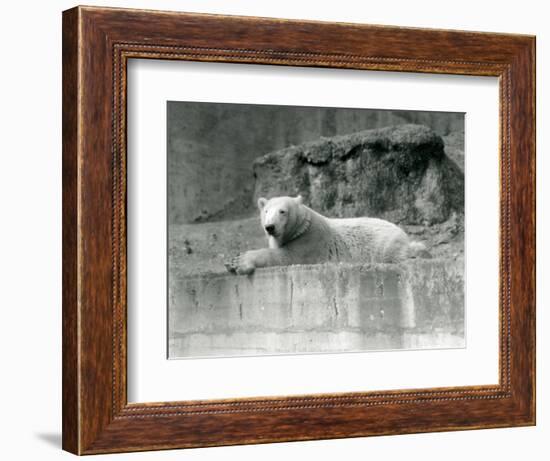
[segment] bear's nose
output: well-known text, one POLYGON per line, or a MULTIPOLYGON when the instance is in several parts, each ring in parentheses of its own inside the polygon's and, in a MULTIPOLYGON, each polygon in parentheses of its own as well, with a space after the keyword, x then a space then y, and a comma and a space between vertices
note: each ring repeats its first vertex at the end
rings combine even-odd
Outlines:
POLYGON ((271 235, 274 233, 275 227, 274 225, 266 225, 265 228, 266 232, 271 235))

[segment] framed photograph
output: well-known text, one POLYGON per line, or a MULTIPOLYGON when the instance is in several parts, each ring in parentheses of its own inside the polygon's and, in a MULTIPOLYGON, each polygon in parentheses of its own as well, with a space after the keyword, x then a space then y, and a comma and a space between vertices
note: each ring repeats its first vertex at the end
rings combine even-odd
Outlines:
POLYGON ((76 7, 63 13, 63 449, 78 454, 86 454, 533 425, 535 421, 535 39, 531 36, 88 7, 76 7))

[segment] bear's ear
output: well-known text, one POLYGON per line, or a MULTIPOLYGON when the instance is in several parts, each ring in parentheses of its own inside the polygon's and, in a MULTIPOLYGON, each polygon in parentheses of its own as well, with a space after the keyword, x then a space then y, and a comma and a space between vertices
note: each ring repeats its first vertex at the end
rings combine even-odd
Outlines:
POLYGON ((299 204, 303 204, 303 197, 300 195, 298 195, 295 199, 295 201, 299 204))
POLYGON ((257 202, 258 207, 261 211, 264 208, 267 202, 267 199, 260 197, 257 202))

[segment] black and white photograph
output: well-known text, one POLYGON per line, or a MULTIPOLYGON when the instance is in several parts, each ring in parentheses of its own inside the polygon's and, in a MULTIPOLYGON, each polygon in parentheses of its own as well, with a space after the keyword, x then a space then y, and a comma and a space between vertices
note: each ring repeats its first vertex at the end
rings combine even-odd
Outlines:
POLYGON ((464 236, 465 232, 465 113, 448 112, 167 101, 168 330, 168 359, 465 348, 464 236))
POLYGON ((4 2, 0 33, 5 54, 1 102, 2 290, 2 460, 68 461, 71 456, 93 456, 92 461, 224 461, 347 460, 462 461, 485 456, 498 461, 547 460, 550 434, 550 226, 550 89, 550 41, 546 3, 528 0, 516 5, 468 0, 446 6, 439 1, 319 2, 232 0, 61 0, 52 2, 4 2))

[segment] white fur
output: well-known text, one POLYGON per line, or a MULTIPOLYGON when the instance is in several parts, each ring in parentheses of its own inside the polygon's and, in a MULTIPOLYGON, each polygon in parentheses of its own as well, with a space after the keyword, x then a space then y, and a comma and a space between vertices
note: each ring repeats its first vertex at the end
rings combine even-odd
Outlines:
POLYGON ((301 197, 276 197, 269 200, 262 198, 258 200, 262 226, 266 234, 269 248, 249 251, 235 258, 228 268, 239 273, 250 274, 258 267, 299 264, 312 264, 328 262, 389 263, 397 263, 426 249, 421 243, 411 243, 405 232, 397 226, 382 219, 362 217, 358 218, 334 219, 325 217, 304 205, 301 197), (271 234, 266 230, 266 226, 274 226, 271 234))

